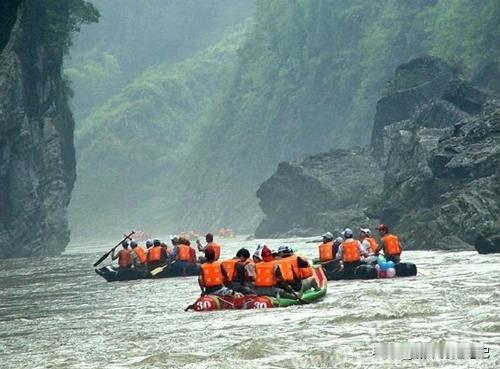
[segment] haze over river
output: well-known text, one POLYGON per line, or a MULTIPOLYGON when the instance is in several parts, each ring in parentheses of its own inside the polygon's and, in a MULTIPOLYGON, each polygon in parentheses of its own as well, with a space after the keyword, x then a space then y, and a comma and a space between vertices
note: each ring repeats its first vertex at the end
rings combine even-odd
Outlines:
MULTIPOLYGON (((200 295, 195 277, 108 283, 93 271, 92 263, 118 241, 96 245, 72 245, 62 257, 0 260, 0 368, 292 368, 422 368, 500 368, 500 255, 483 256, 472 252, 407 251, 402 259, 417 263, 419 270, 417 277, 366 281, 330 281, 326 298, 314 304, 280 309, 241 311, 223 311, 200 313, 182 311, 200 295), (481 343, 489 347, 491 357, 487 359, 465 360, 429 360, 383 361, 372 356, 375 342, 393 342, 453 341, 481 343)), ((258 241, 238 240, 222 240, 223 256, 232 256, 238 248, 245 246, 253 251, 258 241)), ((297 247, 305 255, 316 256, 318 246, 303 239, 289 239, 286 243, 297 247)), ((283 241, 271 240, 270 245, 275 249, 283 241)))

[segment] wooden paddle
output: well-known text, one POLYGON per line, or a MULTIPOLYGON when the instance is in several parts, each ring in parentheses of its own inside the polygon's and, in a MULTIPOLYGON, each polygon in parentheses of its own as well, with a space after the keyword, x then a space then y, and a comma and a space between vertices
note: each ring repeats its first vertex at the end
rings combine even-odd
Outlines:
POLYGON ((112 248, 94 263, 93 266, 95 267, 98 265, 108 257, 113 250, 114 250, 124 242, 125 240, 130 239, 131 239, 131 237, 135 232, 136 231, 132 231, 129 235, 126 235, 124 239, 123 239, 116 245, 112 248))
POLYGON ((176 261, 175 259, 173 262, 166 264, 162 266, 158 267, 154 269, 149 273, 154 276, 155 276, 161 272, 166 268, 169 266, 173 265, 176 261))

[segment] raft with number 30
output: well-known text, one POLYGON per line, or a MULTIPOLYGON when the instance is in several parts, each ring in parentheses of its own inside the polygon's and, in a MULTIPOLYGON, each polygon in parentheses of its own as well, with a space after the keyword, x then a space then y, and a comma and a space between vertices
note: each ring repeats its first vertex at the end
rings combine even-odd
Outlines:
POLYGON ((313 273, 320 289, 318 290, 311 289, 303 293, 300 300, 295 299, 266 296, 245 296, 241 297, 208 295, 200 297, 188 308, 198 312, 203 311, 228 310, 251 309, 263 309, 305 304, 312 303, 319 300, 325 296, 327 291, 327 279, 322 267, 313 267, 313 273))

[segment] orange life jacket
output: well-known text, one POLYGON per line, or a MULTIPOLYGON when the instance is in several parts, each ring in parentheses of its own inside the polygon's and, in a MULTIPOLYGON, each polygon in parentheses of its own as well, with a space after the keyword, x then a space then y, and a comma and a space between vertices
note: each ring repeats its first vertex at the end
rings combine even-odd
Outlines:
POLYGON ((236 266, 239 261, 239 259, 230 259, 222 262, 221 265, 222 267, 226 273, 227 278, 226 279, 227 282, 231 282, 234 280, 236 273, 236 266))
POLYGON ((401 254, 401 250, 397 236, 389 234, 388 234, 383 237, 382 238, 384 242, 384 255, 387 256, 394 256, 399 255, 401 254))
POLYGON ((221 264, 217 262, 211 263, 204 263, 200 265, 202 275, 203 283, 205 287, 209 287, 222 286, 223 282, 223 275, 221 269, 221 264))
POLYGON ((256 273, 255 284, 256 287, 273 287, 276 283, 276 279, 274 273, 274 267, 275 265, 273 260, 269 262, 260 262, 255 264, 255 269, 256 273))
POLYGON ((286 282, 293 283, 297 274, 294 273, 294 268, 291 261, 287 258, 283 258, 285 259, 278 259, 274 261, 274 264, 279 266, 282 276, 282 277, 286 282))
MULTIPOLYGON (((313 271, 311 266, 308 262, 308 267, 299 267, 298 262, 298 256, 294 255, 292 255, 285 258, 284 259, 288 260, 292 263, 293 269, 295 274, 298 278, 303 279, 311 277, 313 275, 313 271)), ((300 258, 306 261, 308 261, 303 257, 300 258)))
POLYGON ((163 254, 163 250, 162 246, 154 246, 148 250, 147 257, 147 262, 150 263, 155 262, 162 261, 163 257, 162 252, 163 254))
POLYGON ((352 240, 348 241, 344 241, 342 244, 343 252, 342 260, 345 262, 355 262, 360 260, 360 253, 357 240, 352 240))
POLYGON ((215 254, 215 259, 213 260, 217 261, 218 260, 220 256, 221 248, 217 243, 213 242, 209 243, 206 247, 211 246, 214 248, 215 254))
POLYGON ((179 261, 183 261, 190 262, 192 258, 191 259, 190 247, 185 245, 179 244, 176 246, 176 250, 177 254, 176 259, 179 261))
POLYGON ((144 264, 147 262, 147 258, 145 250, 141 247, 139 246, 137 246, 131 250, 136 254, 140 264, 144 264))
POLYGON ((378 246, 378 244, 374 237, 367 237, 366 239, 369 243, 370 244, 370 248, 373 254, 375 254, 377 250, 378 246))
POLYGON ((118 252, 118 263, 119 267, 124 268, 130 267, 132 263, 130 252, 130 250, 127 250, 123 249, 118 252))
POLYGON ((320 244, 319 246, 319 253, 320 261, 328 261, 333 259, 334 258, 333 251, 333 241, 329 242, 320 244))

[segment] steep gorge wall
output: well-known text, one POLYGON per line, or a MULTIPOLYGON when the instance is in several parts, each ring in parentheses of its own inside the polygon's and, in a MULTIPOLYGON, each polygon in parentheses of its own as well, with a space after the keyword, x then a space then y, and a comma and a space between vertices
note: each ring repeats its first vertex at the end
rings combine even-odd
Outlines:
POLYGON ((66 211, 75 179, 75 161, 73 141, 74 122, 66 100, 66 87, 61 77, 63 47, 54 43, 47 35, 51 23, 49 15, 43 1, 27 1, 20 4, 7 41, 0 54, 0 258, 61 254, 69 241, 69 231, 66 216, 66 211))

